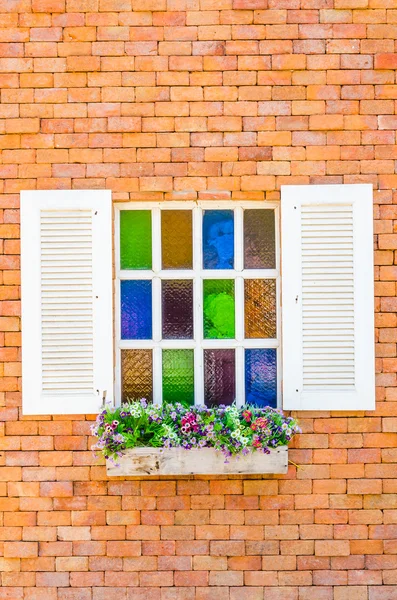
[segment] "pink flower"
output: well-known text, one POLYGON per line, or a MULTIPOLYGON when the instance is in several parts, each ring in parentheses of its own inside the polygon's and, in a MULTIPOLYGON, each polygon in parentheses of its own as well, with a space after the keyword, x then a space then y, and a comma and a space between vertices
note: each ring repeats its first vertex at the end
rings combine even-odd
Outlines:
POLYGON ((242 414, 243 417, 248 424, 251 420, 252 416, 252 412, 248 410, 244 410, 242 414))
POLYGON ((259 437, 258 436, 254 436, 253 441, 252 443, 255 448, 260 448, 261 446, 261 442, 259 437))
POLYGON ((262 429, 266 429, 266 428, 268 425, 268 421, 267 419, 263 417, 259 417, 256 421, 257 428, 262 429))

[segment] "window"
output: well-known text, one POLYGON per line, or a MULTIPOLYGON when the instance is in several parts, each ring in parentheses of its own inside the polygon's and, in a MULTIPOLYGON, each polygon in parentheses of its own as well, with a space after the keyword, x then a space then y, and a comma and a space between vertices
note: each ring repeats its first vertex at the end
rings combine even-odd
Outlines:
POLYGON ((159 403, 163 401, 187 401, 191 403, 213 405, 245 402, 276 406, 280 393, 279 259, 278 208, 270 203, 186 203, 154 203, 116 205, 116 261, 117 269, 116 292, 116 397, 123 399, 145 397, 159 403))
POLYGON ((372 410, 375 406, 374 335, 373 220, 372 186, 367 184, 283 186, 281 192, 281 245, 279 233, 278 204, 267 202, 115 203, 116 226, 114 239, 111 192, 103 190, 61 190, 21 192, 22 379, 22 406, 24 414, 84 414, 97 412, 104 402, 120 402, 122 398, 147 396, 155 401, 187 399, 191 402, 211 404, 232 402, 280 405, 289 410, 372 410), (115 288, 112 280, 113 238, 115 250, 115 288))

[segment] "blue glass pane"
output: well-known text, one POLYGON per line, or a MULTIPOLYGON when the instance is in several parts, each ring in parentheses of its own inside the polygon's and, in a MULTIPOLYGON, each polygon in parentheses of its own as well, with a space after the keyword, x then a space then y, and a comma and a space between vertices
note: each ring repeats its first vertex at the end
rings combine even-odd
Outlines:
POLYGON ((203 263, 204 269, 233 269, 234 265, 234 217, 233 210, 205 210, 203 217, 203 263))
POLYGON ((277 366, 276 349, 245 349, 245 378, 246 404, 253 404, 261 407, 266 406, 277 407, 277 366))
POLYGON ((132 281, 129 280, 125 281, 121 281, 121 339, 152 339, 152 285, 151 281, 141 280, 136 280, 132 281))

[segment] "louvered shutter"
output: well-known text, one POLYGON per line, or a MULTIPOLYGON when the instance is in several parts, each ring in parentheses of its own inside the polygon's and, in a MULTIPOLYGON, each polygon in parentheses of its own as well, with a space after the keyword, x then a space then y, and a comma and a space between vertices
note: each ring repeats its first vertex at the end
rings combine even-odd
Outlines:
POLYGON ((282 253, 283 404, 285 409, 304 410, 370 410, 375 408, 374 312, 373 233, 373 205, 371 184, 345 185, 283 186, 281 191, 282 253))
POLYGON ((21 274, 22 296, 22 396, 23 414, 81 414, 98 412, 106 392, 106 401, 112 401, 113 393, 112 240, 111 191, 27 191, 21 193, 21 274))

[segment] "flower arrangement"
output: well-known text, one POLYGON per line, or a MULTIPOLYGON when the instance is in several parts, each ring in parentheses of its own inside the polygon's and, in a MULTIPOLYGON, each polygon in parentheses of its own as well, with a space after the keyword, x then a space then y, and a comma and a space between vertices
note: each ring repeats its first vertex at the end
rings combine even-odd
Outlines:
POLYGON ((261 408, 253 406, 238 407, 234 404, 230 406, 221 405, 215 408, 208 408, 204 406, 185 406, 179 403, 159 406, 148 403, 144 398, 114 409, 108 408, 100 413, 91 429, 92 434, 99 439, 92 447, 93 451, 115 462, 128 448, 143 447, 153 447, 164 448, 181 447, 185 449, 211 447, 222 452, 226 459, 231 456, 240 454, 245 455, 253 451, 269 453, 271 448, 287 444, 295 434, 301 431, 295 419, 285 416, 281 410, 269 407, 261 408))

